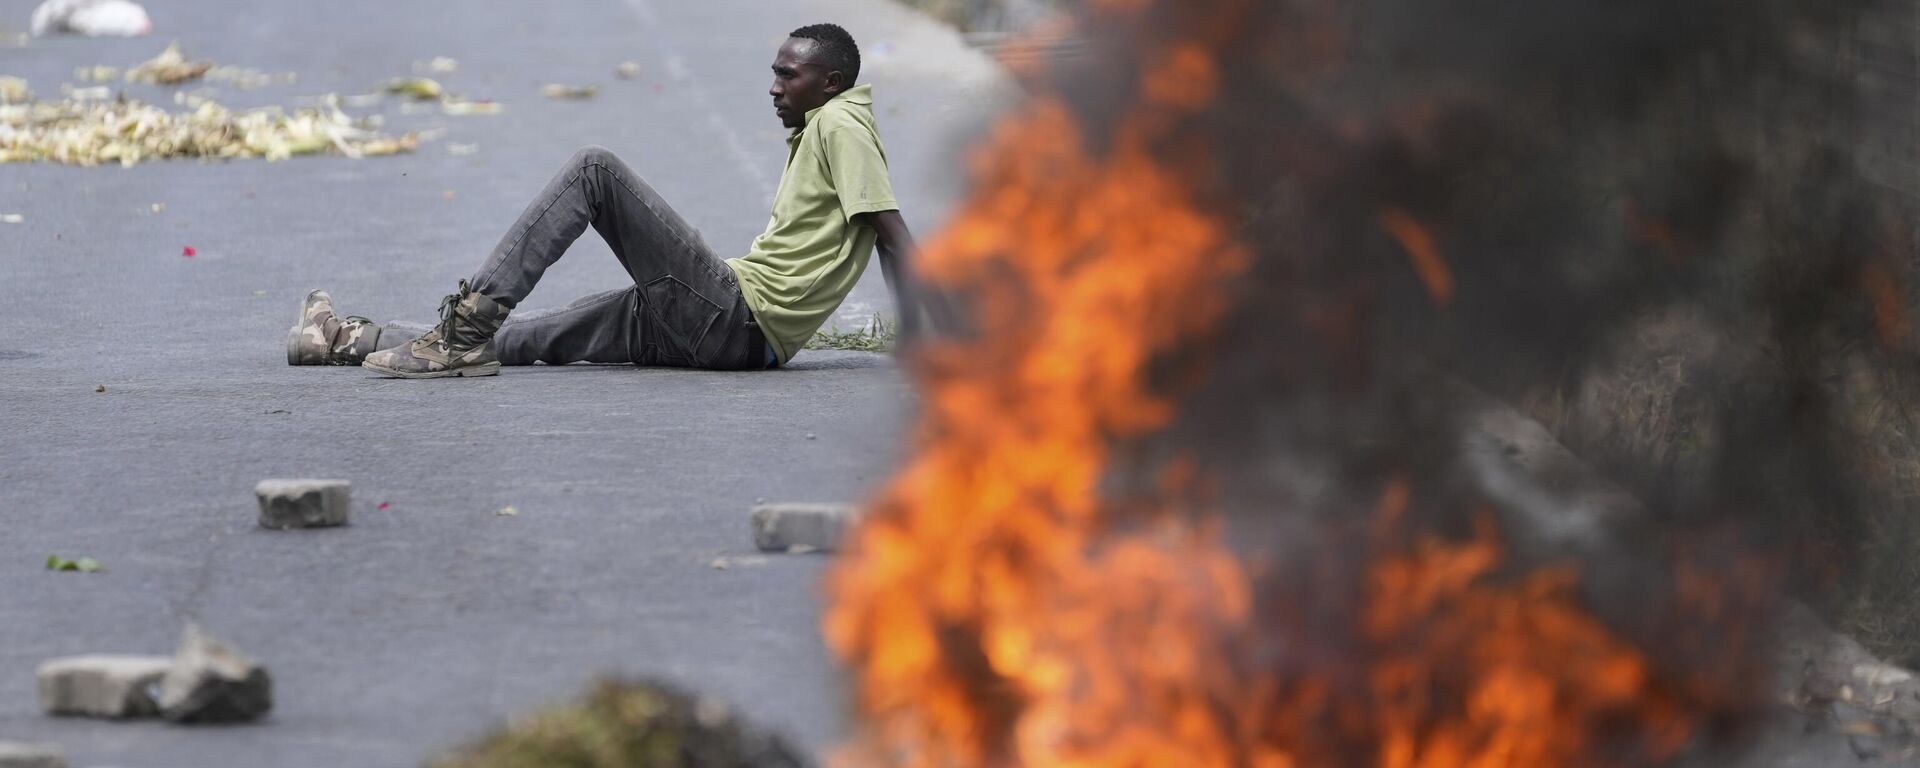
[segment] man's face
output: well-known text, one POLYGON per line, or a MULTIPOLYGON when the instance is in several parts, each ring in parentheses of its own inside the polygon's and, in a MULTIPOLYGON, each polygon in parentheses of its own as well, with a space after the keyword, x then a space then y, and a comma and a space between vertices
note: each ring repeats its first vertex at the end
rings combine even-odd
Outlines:
POLYGON ((776 113, 786 128, 795 129, 804 127, 807 112, 820 107, 844 89, 843 74, 837 70, 831 71, 814 61, 814 54, 819 42, 809 39, 789 38, 779 50, 772 66, 774 77, 769 93, 773 98, 776 113))

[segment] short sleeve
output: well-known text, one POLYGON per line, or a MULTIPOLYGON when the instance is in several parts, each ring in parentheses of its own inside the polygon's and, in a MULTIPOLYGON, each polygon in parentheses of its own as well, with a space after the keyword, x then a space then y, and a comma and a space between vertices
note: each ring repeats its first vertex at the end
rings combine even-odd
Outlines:
POLYGON ((844 216, 849 221, 858 215, 899 209, 890 182, 884 151, 875 135, 861 125, 844 125, 828 132, 824 137, 826 164, 844 216))

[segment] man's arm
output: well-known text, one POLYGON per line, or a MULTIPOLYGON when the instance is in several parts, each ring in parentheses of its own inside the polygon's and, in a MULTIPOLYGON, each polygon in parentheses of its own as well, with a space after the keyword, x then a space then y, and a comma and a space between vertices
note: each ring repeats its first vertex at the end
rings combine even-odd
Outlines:
POLYGON ((896 209, 858 215, 854 222, 872 227, 877 235, 877 249, 884 277, 893 292, 900 319, 900 337, 902 346, 910 346, 920 338, 920 295, 916 287, 912 269, 917 253, 913 237, 904 219, 896 209))

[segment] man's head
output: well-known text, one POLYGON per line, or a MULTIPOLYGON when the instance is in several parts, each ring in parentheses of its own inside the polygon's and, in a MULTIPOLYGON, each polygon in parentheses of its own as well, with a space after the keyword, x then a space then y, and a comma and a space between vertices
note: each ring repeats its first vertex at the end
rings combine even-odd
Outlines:
POLYGON ((804 128, 806 113, 820 106, 856 84, 861 64, 858 46, 847 31, 834 24, 814 24, 795 30, 779 50, 773 63, 774 81, 769 93, 773 98, 777 114, 788 129, 804 128))

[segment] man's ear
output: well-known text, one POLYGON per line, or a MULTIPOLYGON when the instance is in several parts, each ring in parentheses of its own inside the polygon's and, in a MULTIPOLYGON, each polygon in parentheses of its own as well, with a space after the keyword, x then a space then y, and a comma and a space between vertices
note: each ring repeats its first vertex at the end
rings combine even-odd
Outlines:
POLYGON ((827 73, 825 81, 824 91, 830 95, 837 95, 846 90, 848 85, 846 76, 844 72, 837 70, 832 70, 827 73))

